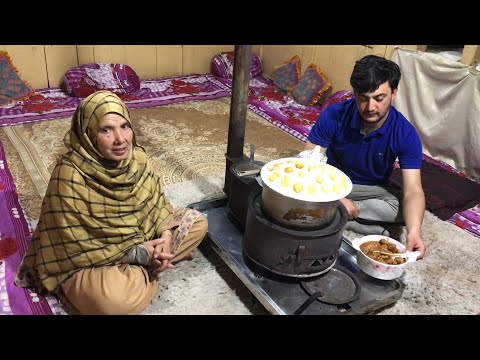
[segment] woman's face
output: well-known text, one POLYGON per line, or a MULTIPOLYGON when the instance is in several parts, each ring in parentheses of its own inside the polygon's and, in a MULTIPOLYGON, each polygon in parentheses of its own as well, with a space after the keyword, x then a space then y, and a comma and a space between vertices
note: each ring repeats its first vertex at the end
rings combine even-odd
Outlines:
POLYGON ((118 161, 126 159, 132 146, 133 132, 129 122, 124 118, 118 114, 114 113, 107 113, 100 121, 97 136, 97 148, 104 158, 111 160, 118 161))

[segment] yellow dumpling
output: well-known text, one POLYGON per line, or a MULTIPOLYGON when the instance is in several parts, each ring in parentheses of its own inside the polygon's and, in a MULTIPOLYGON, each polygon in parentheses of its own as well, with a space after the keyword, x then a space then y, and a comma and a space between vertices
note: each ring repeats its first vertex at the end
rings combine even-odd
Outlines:
POLYGON ((331 191, 331 186, 329 184, 323 183, 321 187, 323 192, 326 193, 330 193, 331 191))
POLYGON ((303 183, 299 182, 296 182, 293 186, 294 191, 298 193, 302 192, 304 188, 304 187, 303 183))
POLYGON ((324 179, 325 178, 321 175, 317 175, 316 180, 316 182, 321 183, 319 184, 323 183, 324 179))
POLYGON ((278 172, 272 172, 268 177, 269 181, 273 182, 274 181, 281 176, 280 175, 278 172))
POLYGON ((317 193, 317 186, 313 184, 309 184, 311 185, 308 185, 307 190, 309 194, 314 195, 317 193))
POLYGON ((289 187, 291 183, 291 180, 289 176, 286 175, 281 179, 280 184, 284 187, 289 187))

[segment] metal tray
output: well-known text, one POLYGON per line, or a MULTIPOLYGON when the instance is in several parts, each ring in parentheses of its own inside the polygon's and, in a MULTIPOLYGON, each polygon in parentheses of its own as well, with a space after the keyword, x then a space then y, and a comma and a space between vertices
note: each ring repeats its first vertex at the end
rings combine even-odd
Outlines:
MULTIPOLYGON (((309 300, 310 296, 302 285, 302 280, 294 278, 277 277, 252 271, 251 265, 247 265, 248 259, 244 259, 242 244, 243 234, 236 220, 232 215, 228 207, 226 198, 212 200, 190 204, 189 207, 203 212, 207 218, 209 223, 206 239, 216 252, 268 311, 273 314, 292 315, 304 304, 309 300)), ((356 260, 356 250, 351 247, 348 240, 344 238, 335 268, 339 270, 345 269, 354 275, 360 285, 360 291, 358 297, 350 303, 335 305, 316 300, 303 310, 302 315, 364 314, 372 313, 395 302, 401 298, 405 286, 399 279, 393 280, 380 280, 372 277, 362 271, 358 266, 356 260)))

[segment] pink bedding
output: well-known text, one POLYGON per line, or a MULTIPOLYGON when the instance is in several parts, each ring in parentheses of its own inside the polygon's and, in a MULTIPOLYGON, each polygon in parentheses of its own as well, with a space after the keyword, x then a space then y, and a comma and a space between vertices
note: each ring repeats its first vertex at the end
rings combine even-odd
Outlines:
MULTIPOLYGON (((120 96, 131 109, 172 104, 177 102, 206 100, 230 96, 230 91, 212 75, 206 74, 194 74, 192 75, 141 81, 140 89, 134 92, 120 96)), ((37 89, 34 96, 25 101, 18 101, 0 107, 0 126, 11 125, 56 118, 66 117, 72 115, 82 98, 69 96, 60 88, 37 89)))
MULTIPOLYGON (((274 85, 272 81, 262 75, 259 75, 250 80, 249 89, 248 108, 262 116, 267 115, 266 119, 287 132, 305 142, 313 125, 321 112, 320 106, 308 106, 302 105, 297 102, 291 97, 274 85)), ((221 82, 230 90, 232 86, 232 80, 223 78, 216 78, 221 82)))

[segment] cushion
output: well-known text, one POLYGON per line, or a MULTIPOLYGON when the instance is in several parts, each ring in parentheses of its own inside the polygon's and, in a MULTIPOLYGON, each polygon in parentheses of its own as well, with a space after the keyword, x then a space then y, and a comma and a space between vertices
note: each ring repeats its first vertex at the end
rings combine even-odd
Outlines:
MULTIPOLYGON (((214 56, 211 62, 211 68, 212 74, 218 77, 230 79, 233 79, 233 77, 234 51, 220 53, 214 56)), ((253 78, 263 73, 263 69, 261 60, 259 56, 253 53, 252 60, 250 70, 250 78, 253 78)))
POLYGON ((77 97, 85 97, 99 90, 109 90, 117 94, 127 94, 140 89, 140 79, 133 69, 127 65, 114 63, 89 63, 73 68, 67 71, 64 76, 64 81, 65 89, 68 94, 77 97))
POLYGON ((322 104, 320 108, 320 112, 324 110, 328 107, 336 103, 352 98, 354 95, 353 91, 349 90, 339 90, 329 96, 322 104))
POLYGON ((298 102, 303 105, 310 106, 316 104, 324 92, 330 88, 331 84, 326 76, 319 67, 314 64, 310 64, 296 85, 292 88, 291 92, 291 96, 298 102))
POLYGON ((301 61, 299 56, 295 55, 289 60, 283 64, 275 67, 274 68, 272 80, 274 84, 284 91, 288 92, 298 83, 301 71, 301 61))
POLYGON ((34 89, 25 81, 21 79, 16 67, 14 66, 8 53, 4 51, 0 51, 0 107, 14 101, 26 100, 35 93, 34 89))

